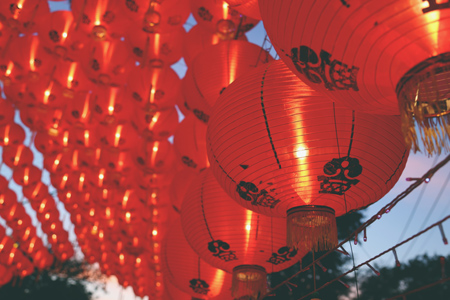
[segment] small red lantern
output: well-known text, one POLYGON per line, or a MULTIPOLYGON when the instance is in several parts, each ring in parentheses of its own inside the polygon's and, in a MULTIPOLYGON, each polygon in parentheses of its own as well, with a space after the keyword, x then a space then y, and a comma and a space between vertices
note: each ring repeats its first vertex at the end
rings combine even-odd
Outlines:
POLYGON ((163 140, 168 138, 174 134, 179 124, 178 121, 178 113, 174 106, 163 110, 154 111, 152 110, 148 111, 141 109, 137 109, 135 113, 135 120, 132 121, 136 126, 138 131, 143 138, 149 141, 159 140, 163 140))
POLYGON ((141 0, 135 0, 131 1, 125 0, 121 0, 123 11, 125 13, 130 17, 133 22, 143 22, 139 25, 146 33, 169 32, 177 29, 183 25, 187 19, 190 13, 189 8, 189 1, 181 0, 157 0, 153 1, 141 0))
POLYGON ((394 186, 403 171, 409 154, 409 149, 405 147, 400 127, 400 118, 396 116, 381 116, 359 113, 339 106, 301 82, 280 60, 247 74, 226 90, 216 104, 208 127, 209 157, 215 175, 228 194, 244 207, 267 215, 288 218, 289 246, 298 244, 301 248, 313 245, 314 249, 330 249, 337 245, 337 238, 334 218, 378 201, 394 186))
POLYGON ((36 167, 32 165, 32 166, 23 167, 19 167, 14 170, 13 174, 13 178, 16 183, 21 186, 26 186, 35 184, 41 180, 42 171, 36 167))
POLYGON ((32 165, 33 161, 33 153, 30 148, 27 147, 23 145, 3 147, 3 151, 2 156, 3 161, 6 165, 12 169, 19 167, 24 167, 32 165))
POLYGON ((2 146, 15 145, 19 145, 23 143, 25 139, 25 132, 23 128, 19 125, 15 123, 8 123, 10 124, 2 125, 0 127, 0 145, 2 146))
POLYGON ((139 61, 142 66, 159 67, 163 66, 168 67, 179 60, 182 56, 184 39, 185 38, 186 32, 183 27, 178 27, 170 32, 150 33, 131 27, 130 31, 128 34, 128 42, 130 43, 135 59, 139 61))
MULTIPOLYGON (((185 62, 188 67, 190 67, 193 60, 206 48, 210 46, 215 45, 225 40, 217 34, 213 33, 199 25, 196 25, 191 28, 187 34, 185 39, 185 43, 183 49, 183 57, 185 62)), ((237 38, 240 40, 248 41, 245 35, 242 35, 237 38)))
POLYGON ((46 15, 45 20, 43 20, 37 24, 37 29, 39 37, 45 46, 49 51, 54 53, 60 57, 66 57, 68 53, 68 48, 70 48, 70 41, 68 37, 74 24, 74 20, 73 15, 71 11, 62 11, 55 11, 46 15))
POLYGON ((108 86, 119 86, 125 83, 129 71, 132 65, 131 56, 128 45, 124 41, 118 40, 106 40, 101 42, 91 41, 83 50, 83 54, 80 55, 80 62, 87 76, 95 83, 96 83, 108 86))
POLYGON ((224 39, 236 38, 253 28, 259 21, 243 15, 229 6, 225 1, 194 0, 191 0, 191 11, 195 19, 199 25, 215 33, 224 39))
POLYGON ((182 162, 184 166, 196 171, 200 171, 210 166, 207 155, 206 142, 206 136, 207 126, 193 115, 187 115, 178 126, 174 136, 174 146, 178 156, 178 160, 182 162))
POLYGON ((39 18, 49 15, 49 6, 47 1, 35 0, 5 0, 0 3, 0 21, 8 25, 11 29, 16 29, 22 32, 29 32, 34 28, 35 22, 40 21, 39 18))
POLYGON ((181 97, 181 81, 175 71, 169 67, 147 67, 137 66, 131 70, 127 83, 127 93, 130 94, 132 99, 135 100, 137 105, 145 109, 158 110, 169 108, 175 104, 177 98, 181 97))

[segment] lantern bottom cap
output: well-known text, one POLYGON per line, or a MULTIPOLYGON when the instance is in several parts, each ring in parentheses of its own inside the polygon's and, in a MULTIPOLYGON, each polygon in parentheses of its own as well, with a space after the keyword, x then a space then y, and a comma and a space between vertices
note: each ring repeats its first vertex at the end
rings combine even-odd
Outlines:
POLYGON ((310 205, 292 207, 287 212, 287 246, 304 251, 325 251, 333 249, 338 245, 337 230, 335 212, 332 208, 324 206, 310 205))
POLYGON ((241 265, 233 268, 232 286, 231 291, 234 299, 238 299, 245 300, 243 299, 253 300, 262 299, 262 296, 266 293, 267 289, 267 274, 266 270, 262 267, 257 265, 241 265))
POLYGON ((427 59, 414 66, 400 79, 396 87, 396 91, 402 120, 402 128, 407 145, 412 146, 414 151, 420 151, 418 134, 423 143, 423 147, 430 155, 435 153, 439 154, 444 149, 446 153, 450 151, 450 96, 449 98, 450 89, 448 83, 450 80, 450 52, 445 52, 427 59), (416 133, 416 124, 420 132, 416 133))

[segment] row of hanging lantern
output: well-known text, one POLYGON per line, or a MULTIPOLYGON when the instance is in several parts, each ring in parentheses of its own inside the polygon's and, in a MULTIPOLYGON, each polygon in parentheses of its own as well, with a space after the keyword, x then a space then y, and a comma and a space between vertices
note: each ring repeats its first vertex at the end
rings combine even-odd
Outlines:
MULTIPOLYGON (((22 122, 35 132, 34 146, 44 155, 44 167, 51 173, 51 181, 71 217, 81 250, 90 263, 98 262, 103 273, 117 276, 120 284, 133 287, 136 295, 159 299, 167 295, 177 298, 226 299, 242 297, 257 299, 267 291, 266 275, 290 267, 308 252, 331 249, 337 245, 335 217, 371 204, 385 195, 399 179, 407 160, 410 146, 405 146, 401 126, 410 144, 417 139, 411 120, 417 120, 424 133, 427 150, 437 152, 447 147, 447 51, 441 42, 446 33, 445 26, 434 26, 446 17, 446 7, 426 1, 396 1, 400 4, 327 2, 324 13, 317 13, 323 5, 304 1, 261 1, 169 0, 106 0, 100 1, 72 0, 72 12, 49 12, 45 0, 9 0, 14 6, 1 7, 0 70, 6 98, 19 109, 22 122), (282 61, 274 61, 262 48, 248 42, 243 33, 252 28, 260 17, 282 61), (185 58, 188 70, 182 82, 169 66, 181 57, 185 58), (182 27, 191 11, 197 23, 187 34, 182 27), (382 11, 402 11, 394 17, 384 19, 382 11), (179 125, 175 105, 186 115, 179 125), (173 145, 166 139, 174 134, 173 145), (411 27, 414 21, 423 27, 411 27)), ((14 157, 20 147, 22 134, 9 113, 4 114, 9 123, 0 129, 0 136, 15 142, 14 157)))

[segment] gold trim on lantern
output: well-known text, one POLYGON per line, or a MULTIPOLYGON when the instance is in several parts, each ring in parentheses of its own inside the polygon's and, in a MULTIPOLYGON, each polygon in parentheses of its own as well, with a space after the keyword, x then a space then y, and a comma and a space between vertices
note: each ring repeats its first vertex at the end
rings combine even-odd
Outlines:
POLYGON ((267 289, 267 274, 266 269, 262 267, 257 265, 240 265, 233 269, 232 287, 231 289, 233 298, 238 299, 252 299, 256 300, 260 299, 266 293, 267 289))
POLYGON ((413 147, 414 151, 420 151, 418 144, 418 135, 414 125, 418 125, 420 136, 426 150, 430 154, 439 153, 443 150, 450 151, 450 142, 449 138, 450 130, 450 51, 436 56, 432 57, 420 63, 407 72, 398 83, 396 88, 402 120, 402 127, 406 143, 413 147))
POLYGON ((287 211, 287 243, 288 247, 293 247, 297 249, 317 251, 326 251, 335 248, 338 244, 336 220, 335 215, 335 211, 331 208, 324 206, 310 205, 308 206, 299 206, 292 208, 287 211))

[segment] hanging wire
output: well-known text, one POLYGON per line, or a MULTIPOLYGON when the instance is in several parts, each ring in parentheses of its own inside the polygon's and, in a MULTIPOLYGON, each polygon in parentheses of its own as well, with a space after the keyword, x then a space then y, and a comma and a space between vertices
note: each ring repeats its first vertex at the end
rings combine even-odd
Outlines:
MULTIPOLYGON (((441 161, 435 166, 429 169, 421 178, 417 178, 410 186, 401 193, 397 195, 394 199, 382 208, 381 208, 379 212, 374 215, 340 243, 334 248, 328 251, 305 268, 294 274, 285 280, 269 290, 267 294, 270 294, 296 277, 306 269, 307 269, 313 265, 310 265, 316 263, 332 253, 333 252, 342 248, 344 244, 353 238, 357 233, 361 232, 370 225, 376 221, 384 214, 390 211, 402 200, 418 187, 425 181, 429 181, 436 172, 444 166, 450 161, 450 155, 449 155, 441 161)), ((420 233, 419 235, 427 231, 437 225, 435 224, 420 233)), ((450 215, 441 221, 442 222, 449 218, 450 218, 450 215)), ((407 243, 411 238, 406 241, 407 243)), ((382 255, 378 255, 376 258, 382 255)), ((371 260, 367 261, 370 262, 371 260)))
MULTIPOLYGON (((447 186, 450 181, 450 172, 449 172, 446 179, 432 205, 427 215, 419 228, 419 229, 423 229, 434 211, 435 208, 439 202, 442 197, 443 193, 447 186)), ((409 253, 413 248, 417 240, 414 240, 410 245, 404 255, 408 256, 409 253)), ((426 240, 425 242, 427 242, 430 236, 432 235, 428 235, 426 240)), ((423 249, 426 243, 425 243, 424 243, 420 249, 423 249)))
MULTIPOLYGON (((298 299, 299 300, 304 299, 321 290, 332 283, 339 280, 345 276, 348 275, 361 267, 390 252, 401 246, 406 243, 420 236, 435 227, 439 226, 450 218, 450 214, 448 216, 441 220, 431 225, 425 229, 419 232, 405 240, 388 249, 384 251, 364 262, 354 267, 348 271, 340 275, 334 279, 326 283, 317 289, 298 299)), ((314 261, 305 268, 307 269, 313 264, 318 263, 314 261)), ((321 257, 316 260, 321 260, 326 254, 321 257)), ((294 275, 296 276, 303 271, 301 271, 294 275)), ((270 291, 273 292, 273 289, 270 291)))
MULTIPOLYGON (((411 212, 409 217, 406 223, 400 236, 398 241, 401 241, 404 237, 409 226, 412 220, 415 215, 417 209, 419 205, 423 198, 424 193, 426 190, 428 186, 429 185, 424 185, 421 190, 418 198, 417 199, 413 209, 411 212)), ((436 164, 438 157, 437 155, 434 160, 432 165, 434 166, 436 164)))

